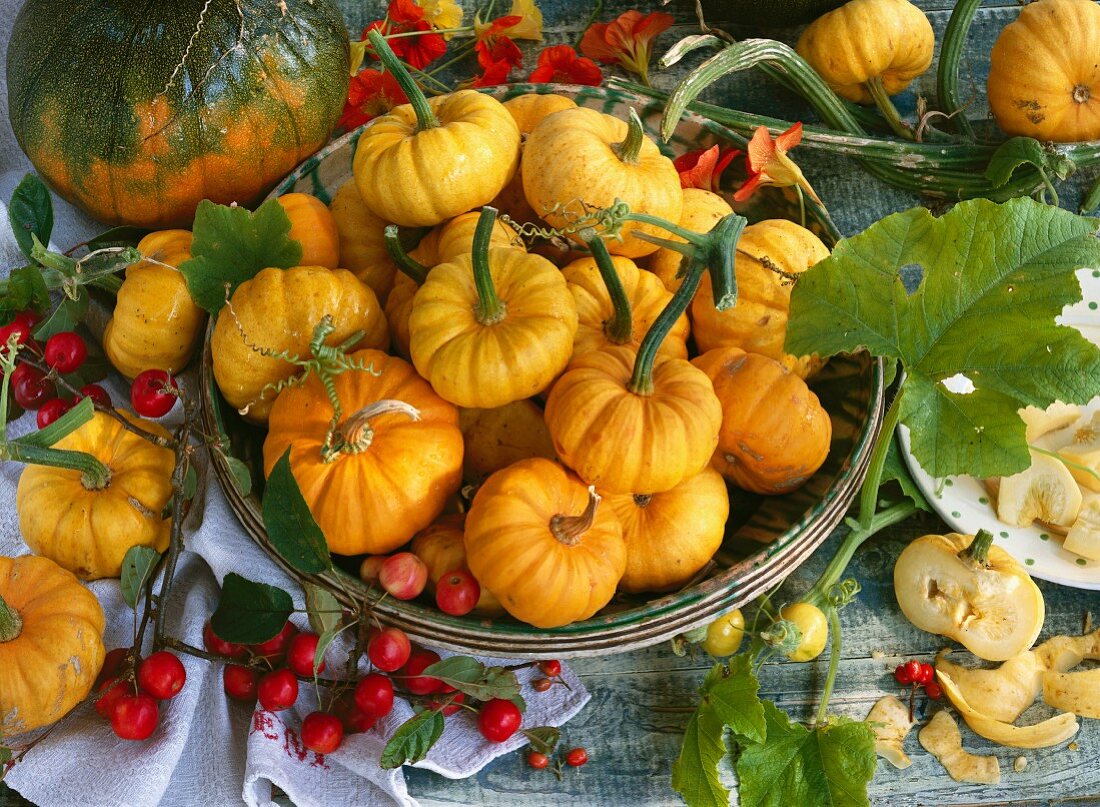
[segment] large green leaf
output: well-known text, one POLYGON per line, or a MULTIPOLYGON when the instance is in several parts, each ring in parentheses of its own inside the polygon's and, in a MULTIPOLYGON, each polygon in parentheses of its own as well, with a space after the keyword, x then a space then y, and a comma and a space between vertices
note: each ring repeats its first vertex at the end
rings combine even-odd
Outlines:
POLYGON ((289 447, 274 466, 268 478, 263 497, 262 510, 264 525, 270 541, 281 557, 297 570, 304 573, 315 574, 331 569, 331 559, 324 534, 314 519, 291 470, 289 447))
POLYGON ((211 625, 215 633, 225 641, 243 644, 258 644, 275 637, 283 628, 293 609, 293 601, 288 593, 276 587, 251 581, 235 573, 229 573, 224 579, 220 600, 211 618, 211 625))
POLYGON ((445 727, 445 719, 441 712, 433 710, 426 710, 414 716, 398 727, 384 748, 381 758, 381 768, 388 769, 399 767, 407 762, 417 762, 423 759, 441 735, 445 727))
POLYGON ((52 201, 48 189, 37 175, 28 173, 16 187, 11 198, 8 211, 10 222, 15 239, 20 249, 27 257, 31 257, 33 242, 32 234, 44 244, 48 243, 53 227, 53 212, 52 201))
POLYGON ((932 476, 966 473, 982 477, 1013 474, 1029 466, 1030 458, 1018 409, 1026 405, 1045 407, 1057 400, 1084 404, 1100 392, 1100 351, 1077 330, 1054 322, 1064 307, 1082 298, 1075 270, 1100 264, 1100 241, 1096 237, 1097 222, 1023 197, 999 205, 982 199, 961 203, 937 220, 921 207, 891 215, 854 237, 840 242, 831 256, 801 275, 793 290, 786 346, 789 353, 830 355, 861 350, 902 362, 907 375, 899 393, 900 420, 911 428, 913 454, 932 476), (953 390, 943 382, 963 375, 962 387, 953 390))

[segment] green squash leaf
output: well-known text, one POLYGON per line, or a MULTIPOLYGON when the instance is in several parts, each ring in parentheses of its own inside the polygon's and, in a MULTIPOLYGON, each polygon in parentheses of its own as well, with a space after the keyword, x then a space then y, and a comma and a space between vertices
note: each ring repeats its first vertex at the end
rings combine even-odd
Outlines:
POLYGON ((33 246, 32 233, 44 244, 48 244, 53 226, 53 211, 52 200, 48 190, 40 178, 29 172, 14 190, 8 209, 11 227, 16 241, 23 254, 30 258, 33 246))
POLYGON ((273 638, 282 630, 293 609, 293 601, 288 593, 276 587, 251 581, 235 573, 229 573, 224 579, 219 603, 211 618, 211 624, 215 633, 225 641, 242 644, 258 644, 273 638))
POLYGON ((331 559, 324 534, 314 519, 293 475, 290 463, 289 447, 276 463, 267 481, 263 496, 262 509, 264 525, 271 543, 285 561, 298 571, 310 574, 315 574, 331 569, 331 559))
POLYGON ((445 727, 445 719, 440 711, 426 710, 409 719, 398 728, 384 748, 381 758, 381 768, 386 769, 398 768, 407 762, 417 762, 423 759, 442 734, 445 727))
POLYGON ((1066 156, 1046 147, 1036 139, 1018 136, 1007 139, 995 150, 985 171, 985 175, 994 188, 1001 188, 1009 182, 1015 169, 1022 165, 1032 165, 1044 172, 1060 179, 1066 179, 1076 168, 1075 163, 1066 156))
POLYGON ((302 257, 302 245, 289 237, 290 220, 276 200, 265 201, 254 213, 244 208, 226 206, 203 200, 197 208, 193 227, 192 258, 179 267, 186 280, 191 294, 197 305, 212 313, 217 312, 240 283, 252 278, 261 270, 268 267, 289 268, 299 264, 302 257))
POLYGON ((471 657, 465 656, 452 656, 435 663, 424 670, 423 675, 438 678, 447 684, 477 700, 485 701, 494 698, 513 700, 520 692, 520 686, 514 671, 508 670, 502 667, 490 667, 471 657))
POLYGON ((123 559, 121 570, 120 583, 121 592, 126 603, 132 608, 136 607, 138 600, 143 589, 156 567, 161 555, 149 546, 133 546, 126 553, 123 559))
POLYGON ((900 420, 911 428, 913 455, 935 477, 964 473, 981 477, 1011 475, 1031 464, 1022 421, 1016 411, 1029 404, 1044 408, 1056 400, 1084 404, 1100 392, 1100 351, 1077 330, 1054 322, 1064 307, 1082 298, 1075 270, 1100 264, 1100 241, 1096 236, 1097 222, 1024 197, 1000 204, 978 199, 961 203, 937 220, 921 207, 888 216, 856 236, 839 242, 832 255, 803 274, 793 288, 786 351, 798 355, 864 351, 901 362, 907 375, 899 393, 900 420), (952 391, 943 383, 960 374, 970 382, 973 392, 952 391))
POLYGON ((770 702, 763 702, 767 742, 747 745, 743 749, 736 766, 739 782, 739 794, 741 807, 864 807, 869 804, 867 786, 874 774, 876 763, 873 732, 865 722, 843 722, 820 727, 812 731, 797 723, 792 723, 786 714, 770 702))

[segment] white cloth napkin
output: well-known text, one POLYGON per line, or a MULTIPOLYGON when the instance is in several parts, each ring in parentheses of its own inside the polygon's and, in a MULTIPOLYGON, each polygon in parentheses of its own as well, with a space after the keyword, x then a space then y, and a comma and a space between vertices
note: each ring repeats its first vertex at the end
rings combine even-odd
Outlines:
MULTIPOLYGON (((302 748, 297 733, 302 717, 316 707, 309 687, 304 687, 296 709, 277 715, 251 711, 223 696, 220 665, 184 656, 188 684, 176 698, 162 706, 160 727, 148 742, 120 741, 89 705, 83 706, 10 772, 7 782, 25 797, 43 807, 95 804, 99 807, 142 805, 246 804, 270 805, 274 786, 286 793, 298 807, 338 807, 342 805, 415 805, 400 770, 384 772, 378 763, 385 740, 412 713, 406 702, 396 701, 394 712, 367 733, 349 737, 337 752, 321 757, 302 748)), ((187 550, 181 555, 168 624, 172 635, 200 647, 202 625, 217 604, 219 582, 229 571, 286 589, 302 608, 301 591, 243 531, 211 473, 206 473, 185 528, 187 550)), ((526 742, 520 734, 499 745, 483 740, 468 712, 461 711, 450 718, 442 738, 419 765, 449 778, 469 777, 498 756, 521 747, 526 742)), ((11 234, 5 202, 30 167, 5 120, 0 126, 0 276, 25 262, 11 234)), ((561 725, 578 712, 590 697, 575 674, 563 667, 562 677, 568 684, 541 694, 523 686, 528 707, 523 726, 561 725)), ((0 462, 0 555, 15 556, 29 552, 19 533, 14 494, 22 465, 0 462)), ((131 644, 132 612, 123 602, 117 580, 90 583, 107 616, 107 648, 131 644)), ((66 248, 106 229, 55 196, 55 224, 50 246, 66 248)), ((22 0, 0 0, 0 76, 4 75, 8 38, 22 0)), ((10 437, 36 428, 33 412, 8 426, 10 437)), ((129 388, 115 380, 107 385, 117 405, 127 401, 129 388)), ((331 658, 335 670, 348 649, 334 645, 331 658)), ((0 110, 7 111, 7 86, 0 80, 0 110)), ((529 669, 519 673, 525 684, 533 677, 529 669)))

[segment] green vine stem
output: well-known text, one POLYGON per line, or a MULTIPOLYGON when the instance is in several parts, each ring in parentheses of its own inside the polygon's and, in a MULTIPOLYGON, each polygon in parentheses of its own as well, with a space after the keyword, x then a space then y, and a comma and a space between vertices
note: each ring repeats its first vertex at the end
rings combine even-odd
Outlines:
POLYGON ((399 270, 415 282, 418 286, 422 285, 428 274, 428 268, 408 255, 401 242, 398 225, 386 225, 384 232, 384 243, 391 259, 396 265, 399 270))
POLYGON ((943 37, 937 72, 937 95, 941 111, 947 115, 958 131, 970 140, 975 140, 975 134, 971 123, 963 111, 958 86, 960 59, 968 34, 981 0, 957 0, 952 11, 943 37))
POLYGON ((604 323, 604 329, 609 339, 616 344, 630 344, 633 333, 633 322, 631 305, 609 252, 600 237, 589 229, 580 234, 591 251, 598 270, 607 289, 613 308, 613 316, 604 323))
POLYGON ((23 623, 20 614, 6 603, 2 596, 0 596, 0 644, 15 640, 20 635, 23 623))
MULTIPOLYGON (((715 308, 720 311, 727 311, 736 304, 737 294, 734 259, 740 234, 747 222, 739 216, 727 216, 721 220, 706 234, 696 233, 647 214, 629 213, 623 219, 661 227, 685 240, 687 244, 672 241, 643 232, 633 233, 636 237, 683 254, 690 259, 698 255, 710 272, 715 308)), ((761 257, 748 255, 759 262, 761 257)))
POLYGON ((623 163, 632 165, 637 164, 641 148, 645 139, 644 128, 636 110, 632 106, 629 111, 628 131, 624 140, 611 146, 612 150, 623 163))
MULTIPOLYGON (((652 370, 659 348, 676 321, 684 313, 694 297, 704 272, 710 267, 712 276, 727 274, 732 275, 732 264, 737 242, 747 222, 745 218, 731 213, 719 221, 711 231, 704 235, 688 233, 696 247, 688 256, 689 263, 680 286, 654 321, 638 348, 632 375, 627 389, 638 395, 650 395, 653 389, 652 370)), ((644 214, 629 214, 643 220, 676 232, 661 220, 644 214)), ((716 308, 723 298, 715 288, 716 308)), ((734 303, 736 299, 735 280, 731 280, 734 303)), ((662 240, 652 238, 646 240, 662 240)))
POLYGON ((815 718, 815 725, 820 726, 825 723, 827 715, 827 707, 832 694, 839 667, 842 650, 842 631, 838 611, 835 607, 829 607, 824 609, 829 624, 830 640, 830 653, 829 664, 821 699, 815 718))
POLYGON ((497 213, 496 209, 490 206, 484 206, 481 211, 475 230, 472 246, 472 255, 473 273, 479 300, 477 314, 478 321, 485 326, 501 321, 506 314, 506 307, 497 294, 492 280, 489 259, 489 250, 497 213))
POLYGON ((417 132, 439 127, 440 123, 423 92, 387 43, 383 35, 376 28, 368 31, 368 39, 374 51, 387 71, 391 73, 411 103, 417 119, 417 132))
POLYGON ((886 91, 880 77, 873 77, 863 84, 878 108, 892 131, 898 136, 905 140, 915 140, 913 131, 909 125, 905 123, 889 95, 886 91))

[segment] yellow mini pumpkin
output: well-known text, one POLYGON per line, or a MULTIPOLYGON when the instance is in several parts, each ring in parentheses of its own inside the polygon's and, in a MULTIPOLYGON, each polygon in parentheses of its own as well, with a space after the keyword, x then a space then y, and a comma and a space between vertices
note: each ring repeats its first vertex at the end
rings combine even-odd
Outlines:
POLYGON ((648 495, 624 494, 606 494, 604 502, 613 509, 622 526, 627 549, 627 566, 619 585, 620 590, 628 592, 663 592, 681 588, 693 579, 710 561, 722 542, 730 507, 725 481, 717 471, 709 467, 665 492, 648 495))
POLYGON ((303 252, 300 265, 316 265, 334 269, 340 266, 340 234, 334 217, 322 201, 308 193, 287 193, 275 199, 285 211, 291 223, 289 237, 298 241, 302 246, 303 252))
POLYGON ((461 483, 463 443, 455 407, 438 397, 407 362, 374 349, 352 353, 352 358, 375 372, 351 370, 335 376, 333 384, 345 416, 330 438, 329 432, 334 409, 319 378, 312 373, 302 385, 285 390, 272 405, 268 434, 263 447, 264 473, 269 476, 276 462, 290 449, 290 465, 294 476, 333 554, 349 555, 389 553, 436 520, 461 483))
POLYGON ((410 349, 414 365, 442 397, 465 408, 492 408, 530 397, 544 390, 568 363, 577 326, 577 308, 561 273, 546 259, 509 248, 489 247, 495 211, 486 207, 478 225, 472 253, 434 267, 416 295, 410 317, 410 349))
POLYGON ((550 460, 525 459, 491 475, 478 491, 467 516, 465 534, 467 562, 473 575, 490 591, 513 617, 540 628, 553 628, 588 618, 609 602, 626 566, 626 550, 619 521, 611 509, 599 505, 599 497, 568 471, 550 460))
MULTIPOLYGON (((168 546, 171 520, 161 516, 172 495, 171 477, 175 464, 174 453, 131 432, 106 413, 96 412, 91 420, 57 442, 55 448, 88 453, 107 468, 106 479, 96 480, 81 471, 30 464, 21 473, 16 496, 16 505, 22 537, 31 550, 50 559, 84 580, 119 576, 124 555, 133 546, 149 546, 162 553, 168 546)), ((168 432, 158 424, 124 413, 125 417, 156 436, 169 437, 168 432)))
MULTIPOLYGON (((683 209, 678 223, 682 227, 696 233, 708 233, 724 217, 733 212, 731 208, 721 196, 710 191, 696 188, 684 188, 683 192, 683 209)), ((684 257, 681 253, 663 246, 650 256, 646 265, 649 270, 658 276, 669 292, 676 292, 682 280, 680 270, 684 257)), ((667 234, 668 240, 684 244, 683 239, 674 234, 667 234)))
POLYGON ((736 305, 727 311, 716 311, 710 282, 702 283, 692 304, 692 332, 699 350, 704 353, 715 348, 731 346, 779 360, 803 378, 821 365, 814 357, 791 357, 784 352, 792 283, 787 275, 798 275, 829 255, 828 249, 813 232, 787 220, 773 218, 746 227, 740 239, 735 257, 735 270, 738 294, 736 305))
POLYGON ((88 695, 103 664, 105 651, 102 639, 106 619, 98 601, 71 573, 44 557, 24 556, 19 558, 0 557, 0 736, 6 739, 55 723, 88 695))
POLYGON ((282 352, 307 358, 314 330, 325 316, 331 316, 335 329, 326 342, 331 345, 342 343, 356 332, 364 332, 358 347, 380 348, 388 344, 389 336, 386 320, 374 292, 351 273, 343 269, 331 270, 315 266, 301 266, 288 269, 266 268, 236 289, 228 305, 220 312, 211 341, 214 375, 222 394, 230 405, 242 411, 251 422, 264 423, 275 396, 271 386, 296 374, 298 370, 294 365, 275 355, 282 352))
MULTIPOLYGON (((516 121, 521 137, 520 167, 522 164, 522 149, 527 137, 540 122, 548 116, 558 111, 577 107, 576 103, 569 97, 550 93, 529 93, 504 101, 504 106, 516 121)), ((514 220, 521 222, 537 222, 540 217, 527 201, 523 188, 522 170, 518 168, 512 179, 499 194, 492 204, 514 220)))
POLYGON ((463 90, 427 100, 377 31, 370 32, 370 43, 405 91, 411 103, 393 108, 390 113, 375 119, 359 138, 353 162, 354 177, 365 204, 377 217, 403 226, 433 226, 447 219, 492 201, 511 179, 518 164, 520 136, 515 121, 499 101, 475 90, 463 90))
MULTIPOLYGON (((681 217, 683 200, 678 173, 672 163, 645 134, 637 113, 632 113, 630 124, 592 109, 578 107, 554 113, 537 125, 525 143, 522 170, 524 190, 529 204, 553 227, 562 227, 569 223, 568 214, 580 215, 584 205, 605 209, 618 201, 626 202, 632 212, 657 216, 676 223, 681 217)), ((607 239, 607 247, 612 253, 633 258, 653 253, 659 247, 634 235, 637 231, 664 237, 665 231, 652 225, 629 222, 621 230, 622 239, 607 239)), ((569 237, 581 244, 581 235, 574 233, 569 237)))
MULTIPOLYGON (((440 517, 437 521, 413 537, 410 549, 428 567, 428 593, 434 595, 438 580, 450 572, 459 569, 468 571, 464 538, 465 514, 453 514, 440 517)), ((481 587, 478 601, 471 613, 481 616, 492 617, 503 616, 506 612, 497 599, 487 588, 481 587)))
POLYGON ((1100 62, 1096 59, 1100 46, 1100 7, 1090 0, 1039 0, 1023 6, 1018 18, 1003 29, 993 46, 987 84, 988 101, 998 125, 1009 135, 1032 137, 1042 141, 1068 142, 1100 139, 1100 62))
POLYGON ((388 222, 374 215, 365 205, 353 179, 344 182, 333 197, 330 208, 338 233, 342 266, 354 274, 374 291, 379 300, 385 302, 395 281, 397 269, 385 245, 384 232, 388 222))
POLYGON ((104 331, 103 340, 104 351, 114 368, 130 379, 151 368, 177 374, 188 364, 200 337, 205 314, 193 301, 182 274, 174 268, 191 258, 192 234, 186 230, 167 230, 147 234, 138 244, 137 249, 151 260, 144 260, 127 267, 123 283, 117 294, 114 312, 104 331))
POLYGON ((467 480, 476 483, 493 473, 520 460, 535 457, 555 459, 554 447, 541 408, 531 400, 522 400, 491 409, 460 409, 460 426, 465 441, 464 472, 467 480))

